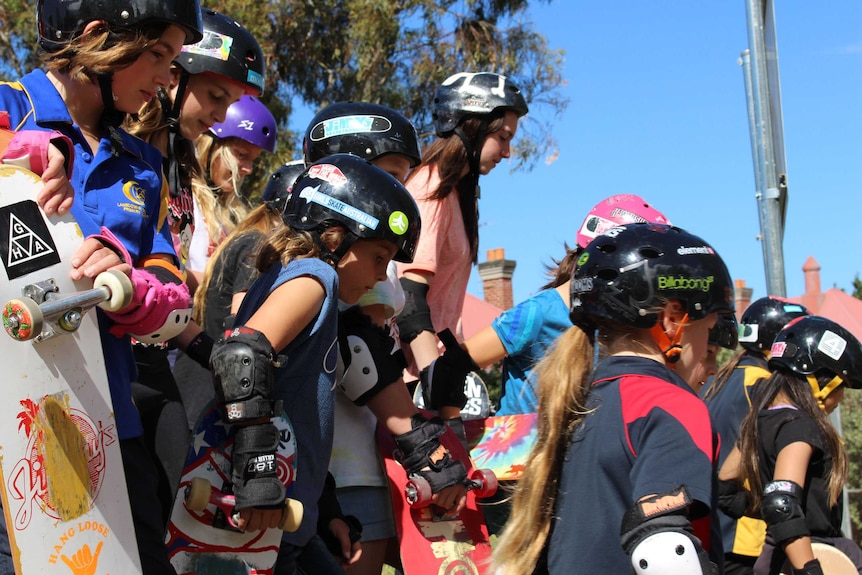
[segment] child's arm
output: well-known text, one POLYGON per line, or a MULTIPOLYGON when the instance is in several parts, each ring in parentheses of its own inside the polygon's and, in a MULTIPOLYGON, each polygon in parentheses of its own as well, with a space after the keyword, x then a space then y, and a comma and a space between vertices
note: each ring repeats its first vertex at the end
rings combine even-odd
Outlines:
POLYGON ((802 498, 809 463, 814 449, 810 444, 801 441, 792 443, 781 449, 777 458, 772 482, 765 485, 761 513, 767 524, 767 531, 775 541, 777 545, 782 546, 791 564, 794 575, 822 575, 822 569, 812 550, 810 533, 806 524, 802 498))

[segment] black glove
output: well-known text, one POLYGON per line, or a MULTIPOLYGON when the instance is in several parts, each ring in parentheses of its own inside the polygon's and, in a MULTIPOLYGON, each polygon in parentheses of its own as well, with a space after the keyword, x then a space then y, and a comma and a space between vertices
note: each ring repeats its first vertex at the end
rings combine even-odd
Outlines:
POLYGON ((433 410, 438 410, 443 406, 455 406, 462 410, 467 401, 464 389, 466 377, 471 372, 479 369, 468 353, 458 342, 450 330, 446 329, 438 333, 438 337, 445 346, 445 352, 419 373, 426 407, 433 410))
POLYGON ((821 565, 818 559, 816 558, 808 562, 807 562, 803 568, 799 569, 793 568, 791 565, 791 571, 792 575, 824 575, 821 565))
POLYGON ((728 516, 734 519, 739 519, 744 515, 750 505, 750 496, 747 490, 741 488, 738 482, 734 480, 729 481, 719 480, 718 493, 718 505, 720 510, 728 516))
POLYGON ((447 487, 465 482, 467 476, 465 467, 460 461, 452 460, 447 449, 440 443, 439 439, 446 431, 446 426, 440 418, 436 417, 429 420, 420 414, 415 414, 411 419, 412 431, 394 437, 396 443, 402 454, 401 463, 407 473, 408 477, 421 476, 430 484, 433 493, 437 493, 447 487))

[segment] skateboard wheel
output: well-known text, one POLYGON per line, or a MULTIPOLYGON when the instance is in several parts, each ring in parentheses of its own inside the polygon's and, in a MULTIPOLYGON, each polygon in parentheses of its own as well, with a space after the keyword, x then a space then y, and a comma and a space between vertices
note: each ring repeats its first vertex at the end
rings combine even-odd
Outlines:
POLYGON ((33 299, 26 298, 9 300, 4 306, 2 316, 3 326, 9 336, 18 341, 27 341, 35 338, 42 333, 43 325, 43 314, 38 304, 33 299))
POLYGON ((211 485, 209 481, 203 478, 198 477, 194 477, 189 485, 186 487, 184 497, 185 506, 190 510, 195 511, 202 511, 206 508, 210 501, 211 485))
POLYGON ((113 312, 119 311, 128 306, 131 302, 134 293, 134 289, 130 278, 125 274, 117 270, 109 270, 98 274, 94 281, 94 288, 106 287, 110 293, 110 297, 98 305, 103 309, 113 312))
POLYGON ((479 497, 488 497, 495 494, 498 488, 498 481, 496 476, 492 470, 488 469, 476 469, 471 475, 471 480, 475 481, 479 484, 476 490, 476 495, 479 497))
POLYGON ((431 502, 433 494, 430 484, 425 478, 418 476, 410 479, 405 486, 405 496, 409 505, 415 508, 420 508, 427 507, 431 502))
POLYGON ((279 526, 282 531, 293 532, 298 529, 302 521, 304 513, 304 508, 302 503, 297 500, 288 498, 285 502, 285 508, 283 518, 279 526))

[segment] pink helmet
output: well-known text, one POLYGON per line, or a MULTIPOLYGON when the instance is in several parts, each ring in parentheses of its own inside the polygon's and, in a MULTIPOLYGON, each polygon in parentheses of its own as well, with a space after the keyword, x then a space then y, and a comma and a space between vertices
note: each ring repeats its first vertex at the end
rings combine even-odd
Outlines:
POLYGON ((584 248, 597 236, 614 227, 629 223, 655 223, 671 225, 668 219, 639 196, 631 194, 619 194, 604 199, 593 207, 583 222, 577 233, 577 243, 580 248, 584 248))

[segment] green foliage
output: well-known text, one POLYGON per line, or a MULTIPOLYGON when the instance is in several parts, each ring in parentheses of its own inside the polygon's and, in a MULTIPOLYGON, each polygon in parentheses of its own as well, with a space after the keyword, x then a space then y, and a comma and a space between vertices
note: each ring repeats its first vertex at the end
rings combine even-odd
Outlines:
MULTIPOLYGON (((262 99, 280 121, 278 154, 262 156, 246 191, 252 196, 258 195, 265 177, 279 164, 301 156, 298 144, 301 135, 288 130, 294 100, 316 109, 341 100, 361 100, 384 104, 399 110, 413 120, 425 142, 433 137, 430 108, 435 88, 450 74, 461 71, 492 71, 509 75, 522 89, 532 112, 522 120, 512 153, 514 169, 530 169, 539 161, 554 161, 557 146, 551 128, 569 103, 561 94, 564 52, 549 47, 545 37, 536 31, 527 16, 529 0, 271 0, 267 2, 249 2, 245 0, 217 0, 204 5, 235 17, 255 34, 267 58, 267 87, 262 99)), ((13 79, 38 65, 35 13, 36 0, 0 0, 0 72, 13 79)))

